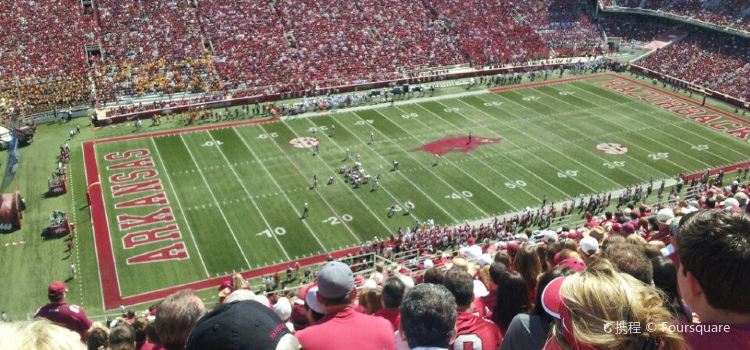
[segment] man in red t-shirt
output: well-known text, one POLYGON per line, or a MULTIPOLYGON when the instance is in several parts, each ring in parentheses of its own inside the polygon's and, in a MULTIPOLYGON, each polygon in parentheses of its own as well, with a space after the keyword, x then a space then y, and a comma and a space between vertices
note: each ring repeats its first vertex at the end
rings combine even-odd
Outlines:
POLYGON ((39 308, 34 317, 44 318, 49 320, 62 326, 79 333, 83 339, 91 326, 92 322, 85 313, 79 306, 68 304, 65 300, 65 295, 68 290, 63 282, 59 281, 54 281, 48 287, 48 298, 50 303, 39 308))
POLYGON ((456 300, 457 308, 457 316, 455 325, 456 331, 456 335, 451 344, 450 348, 454 350, 491 350, 498 349, 501 342, 500 333, 498 328, 494 323, 473 314, 469 311, 473 298, 473 281, 471 275, 464 271, 454 268, 445 273, 444 286, 452 293, 456 300))
POLYGON ((377 311, 374 315, 375 316, 384 318, 390 322, 393 327, 393 331, 398 330, 399 320, 399 308, 406 291, 406 287, 403 281, 398 276, 392 276, 385 281, 382 290, 381 301, 382 299, 383 308, 377 311))
POLYGON ((683 216, 678 227, 675 247, 680 261, 677 273, 677 279, 680 295, 686 303, 699 317, 701 324, 679 325, 680 332, 694 350, 715 349, 750 349, 750 304, 747 299, 747 294, 750 287, 750 215, 729 210, 702 210, 683 216))
POLYGON ((319 273, 318 282, 317 298, 324 307, 325 316, 315 324, 295 333, 304 350, 347 350, 351 349, 364 350, 395 350, 395 339, 391 323, 385 319, 356 312, 352 306, 356 296, 353 274, 349 266, 340 262, 332 261, 324 264, 319 273))

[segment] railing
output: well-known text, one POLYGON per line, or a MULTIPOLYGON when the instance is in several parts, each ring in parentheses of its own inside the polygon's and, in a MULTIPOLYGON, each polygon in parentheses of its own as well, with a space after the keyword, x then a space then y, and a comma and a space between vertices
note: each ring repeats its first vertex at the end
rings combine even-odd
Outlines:
POLYGON ((637 8, 623 7, 614 5, 606 6, 599 0, 598 5, 600 9, 605 12, 616 13, 625 13, 645 15, 649 16, 665 18, 687 23, 709 29, 723 32, 729 34, 750 38, 750 32, 745 31, 734 27, 718 25, 718 24, 707 22, 687 16, 683 16, 672 13, 656 10, 637 8))
POLYGON ((648 77, 663 81, 668 79, 672 81, 681 83, 686 88, 697 93, 704 93, 708 96, 722 101, 738 108, 743 108, 747 109, 750 108, 750 103, 745 101, 718 91, 712 90, 696 84, 674 77, 670 75, 649 69, 635 64, 630 64, 630 70, 648 77))
MULTIPOLYGON (((336 91, 340 93, 344 93, 389 87, 406 84, 421 83, 428 81, 434 81, 449 80, 506 73, 521 73, 542 68, 557 69, 562 66, 566 67, 579 62, 567 59, 555 60, 560 63, 541 63, 517 66, 495 66, 470 70, 436 75, 415 77, 347 85, 329 87, 317 89, 315 93, 322 94, 328 91, 336 91)), ((109 117, 105 115, 94 120, 96 127, 138 119, 148 118, 154 115, 163 114, 180 113, 197 109, 208 109, 229 107, 248 104, 275 101, 291 98, 300 98, 310 91, 295 91, 289 92, 255 95, 236 98, 227 98, 217 101, 193 103, 170 107, 156 108, 109 117)))

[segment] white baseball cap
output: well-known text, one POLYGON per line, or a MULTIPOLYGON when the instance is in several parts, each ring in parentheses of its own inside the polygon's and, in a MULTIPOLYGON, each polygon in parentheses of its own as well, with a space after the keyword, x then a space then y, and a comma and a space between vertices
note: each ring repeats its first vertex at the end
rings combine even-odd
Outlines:
POLYGON ((597 253, 599 249, 599 244, 596 238, 595 238, 591 236, 587 236, 583 238, 582 238, 579 244, 582 252, 587 255, 591 255, 597 253))
POLYGON ((672 209, 670 208, 664 208, 660 210, 659 210, 656 216, 657 222, 661 223, 662 224, 668 224, 669 220, 673 219, 674 217, 674 213, 672 209))

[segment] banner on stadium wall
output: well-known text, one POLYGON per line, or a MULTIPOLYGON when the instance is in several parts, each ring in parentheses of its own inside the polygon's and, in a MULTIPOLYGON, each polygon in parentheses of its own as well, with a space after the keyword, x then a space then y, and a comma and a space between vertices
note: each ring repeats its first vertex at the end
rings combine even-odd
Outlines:
POLYGON ((0 185, 0 190, 5 190, 13 179, 18 169, 19 164, 20 160, 20 154, 18 150, 18 137, 17 132, 15 126, 15 118, 12 123, 11 132, 11 140, 8 147, 9 156, 7 165, 5 175, 3 179, 2 185, 0 185))

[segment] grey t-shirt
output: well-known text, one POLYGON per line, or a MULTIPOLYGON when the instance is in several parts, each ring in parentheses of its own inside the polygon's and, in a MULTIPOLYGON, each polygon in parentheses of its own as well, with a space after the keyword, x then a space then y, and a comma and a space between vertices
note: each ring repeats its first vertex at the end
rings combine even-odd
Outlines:
POLYGON ((515 316, 512 320, 503 338, 500 350, 542 350, 548 337, 551 326, 550 322, 541 316, 522 313, 515 316))

